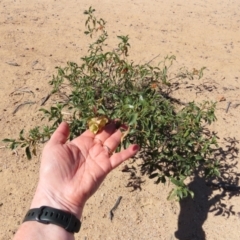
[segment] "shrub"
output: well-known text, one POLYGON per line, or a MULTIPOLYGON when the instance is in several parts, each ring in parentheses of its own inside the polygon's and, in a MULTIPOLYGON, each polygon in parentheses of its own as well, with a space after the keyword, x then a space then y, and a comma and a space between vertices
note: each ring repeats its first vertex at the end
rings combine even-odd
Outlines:
MULTIPOLYGON (((9 148, 13 149, 19 146, 25 149, 27 156, 30 160, 32 154, 36 155, 36 145, 50 138, 52 133, 63 120, 68 121, 70 125, 70 140, 82 133, 90 124, 91 130, 97 132, 99 125, 89 120, 93 118, 104 119, 118 119, 119 123, 126 126, 122 138, 121 145, 117 150, 132 143, 140 144, 141 150, 137 157, 142 159, 141 170, 142 174, 148 174, 149 178, 155 179, 155 183, 165 183, 168 179, 176 186, 169 195, 169 199, 176 198, 180 199, 193 194, 184 183, 185 179, 193 174, 195 170, 202 168, 206 176, 218 175, 218 163, 213 156, 214 149, 217 145, 216 136, 209 133, 203 124, 210 124, 216 120, 214 112, 215 104, 206 101, 199 105, 192 102, 185 104, 169 95, 172 90, 172 81, 169 77, 169 70, 175 60, 175 56, 168 56, 155 67, 148 63, 140 65, 128 60, 129 36, 118 36, 119 43, 115 49, 111 51, 105 50, 108 37, 106 29, 106 22, 102 19, 97 19, 94 14, 95 9, 91 8, 83 13, 87 15, 85 35, 97 38, 89 47, 87 55, 81 58, 81 65, 69 61, 66 67, 57 67, 57 74, 50 82, 52 89, 51 94, 60 95, 64 93, 67 100, 59 102, 47 109, 39 109, 50 122, 50 126, 36 127, 26 135, 21 130, 19 139, 3 139, 11 144, 9 148), (66 116, 62 111, 69 112, 66 116)), ((176 73, 174 79, 179 81, 186 77, 202 77, 204 68, 191 72, 176 73)))

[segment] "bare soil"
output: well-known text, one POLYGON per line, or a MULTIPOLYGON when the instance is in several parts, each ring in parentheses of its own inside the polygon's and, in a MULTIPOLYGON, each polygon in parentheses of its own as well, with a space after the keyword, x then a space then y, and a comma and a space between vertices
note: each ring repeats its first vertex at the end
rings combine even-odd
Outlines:
MULTIPOLYGON (((0 90, 0 114, 1 138, 16 138, 21 129, 28 130, 34 126, 43 124, 39 110, 41 101, 51 89, 48 83, 56 72, 55 66, 65 66, 67 61, 80 63, 80 59, 87 51, 89 40, 83 33, 85 20, 83 13, 91 5, 97 10, 97 14, 106 20, 109 35, 113 38, 109 45, 116 43, 116 35, 130 35, 131 57, 136 63, 145 63, 160 55, 153 62, 161 61, 167 54, 177 56, 176 68, 187 67, 190 71, 195 68, 207 67, 202 80, 186 80, 186 84, 177 91, 174 96, 186 102, 193 101, 201 102, 202 100, 217 101, 217 121, 210 129, 218 133, 223 151, 229 150, 227 141, 239 140, 240 124, 240 85, 240 2, 236 0, 213 0, 209 1, 193 0, 180 1, 176 0, 160 1, 153 0, 111 1, 43 0, 39 1, 21 0, 0 0, 0 67, 1 71, 0 90), (29 103, 15 110, 21 103, 29 103), (226 113, 226 107, 231 104, 226 113)), ((212 240, 239 239, 240 217, 239 191, 216 190, 207 186, 203 178, 196 176, 189 180, 189 187, 195 191, 195 199, 185 199, 182 203, 167 201, 168 192, 173 188, 170 184, 156 185, 146 177, 141 177, 145 182, 135 191, 127 186, 129 177, 129 173, 121 173, 122 166, 109 175, 98 191, 87 203, 82 216, 82 229, 75 239, 107 239, 111 240, 124 239, 157 239, 168 240, 179 239, 183 240, 206 239, 212 240), (111 223, 109 217, 109 212, 120 195, 122 199, 111 223)), ((0 239, 6 240, 12 238, 29 206, 37 184, 40 155, 28 162, 22 149, 12 152, 1 142, 0 147, 0 213, 1 217, 0 228, 0 239)), ((235 157, 231 160, 228 153, 224 173, 231 182, 237 185, 240 169, 238 152, 231 152, 235 157)), ((53 104, 54 98, 46 102, 46 108, 53 104)), ((239 143, 234 147, 239 148, 239 143)), ((131 165, 131 160, 126 164, 131 165)))

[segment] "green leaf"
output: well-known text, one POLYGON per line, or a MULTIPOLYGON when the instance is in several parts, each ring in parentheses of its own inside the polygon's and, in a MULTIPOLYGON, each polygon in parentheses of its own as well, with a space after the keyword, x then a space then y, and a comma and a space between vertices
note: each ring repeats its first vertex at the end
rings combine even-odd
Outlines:
POLYGON ((14 142, 15 140, 14 139, 10 139, 7 138, 2 140, 4 142, 14 142))
POLYGON ((180 180, 176 180, 175 178, 171 177, 170 178, 171 182, 175 185, 179 187, 184 187, 185 186, 183 182, 180 180))
POLYGON ((135 125, 137 121, 138 115, 139 114, 135 113, 131 115, 129 121, 128 125, 129 123, 130 127, 131 125, 135 125))
POLYGON ((32 156, 31 157, 30 147, 29 146, 25 148, 25 152, 28 159, 29 160, 31 160, 32 156))
POLYGON ((203 72, 206 68, 207 67, 202 67, 199 72, 199 78, 200 80, 203 76, 203 72))
POLYGON ((182 189, 178 189, 177 191, 177 195, 179 198, 180 199, 184 198, 183 197, 183 194, 182 189))
POLYGON ((200 155, 196 155, 195 157, 196 161, 197 159, 198 161, 203 159, 204 158, 200 155))
POLYGON ((24 130, 23 128, 20 132, 19 137, 20 135, 20 140, 22 140, 22 141, 26 139, 23 137, 24 130))
POLYGON ((176 198, 177 194, 177 189, 172 189, 169 194, 167 198, 167 200, 172 200, 176 198))
POLYGON ((51 113, 47 110, 42 108, 38 110, 41 111, 46 114, 50 114, 51 113))
POLYGON ((188 129, 185 133, 183 137, 186 138, 190 133, 190 129, 188 129))
POLYGON ((98 109, 97 112, 102 115, 105 115, 107 113, 102 109, 98 109))
POLYGON ((14 143, 13 141, 11 145, 10 146, 11 151, 12 150, 16 149, 19 144, 20 143, 18 143, 14 141, 14 143))
POLYGON ((188 192, 193 200, 194 197, 194 192, 189 190, 188 191, 188 192))

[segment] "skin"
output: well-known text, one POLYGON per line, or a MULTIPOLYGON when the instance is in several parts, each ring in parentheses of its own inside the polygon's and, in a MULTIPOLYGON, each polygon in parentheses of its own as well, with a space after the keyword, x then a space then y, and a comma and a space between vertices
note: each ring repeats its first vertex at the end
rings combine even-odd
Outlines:
MULTIPOLYGON (((82 214, 83 209, 86 202, 97 190, 109 172, 118 166, 127 159, 132 157, 137 153, 139 149, 138 145, 132 145, 119 153, 109 154, 109 148, 114 152, 120 142, 122 134, 116 127, 113 121, 109 124, 99 133, 95 135, 91 132, 87 130, 81 135, 70 142, 67 141, 69 134, 69 127, 67 123, 62 122, 52 136, 50 140, 45 147, 43 151, 41 162, 39 182, 31 204, 31 208, 38 208, 44 205, 56 208, 70 212, 80 219, 82 214)), ((74 239, 74 235, 66 231, 62 228, 52 224, 45 225, 34 221, 31 221, 22 223, 13 240, 31 239, 74 239)))

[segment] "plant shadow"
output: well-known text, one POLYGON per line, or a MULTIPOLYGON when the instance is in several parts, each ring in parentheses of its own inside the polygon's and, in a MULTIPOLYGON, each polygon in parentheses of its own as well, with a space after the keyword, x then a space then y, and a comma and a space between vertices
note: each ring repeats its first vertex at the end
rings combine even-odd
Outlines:
POLYGON ((240 194, 240 187, 238 187, 240 173, 237 170, 236 165, 237 163, 238 149, 235 145, 239 142, 235 139, 230 138, 224 139, 226 142, 224 151, 222 147, 217 149, 216 148, 215 157, 219 158, 221 165, 219 177, 214 179, 207 179, 201 176, 201 171, 196 171, 192 181, 188 185, 189 189, 194 192, 194 198, 189 197, 180 201, 180 212, 178 220, 178 229, 175 233, 175 238, 182 240, 203 240, 207 238, 202 227, 207 217, 209 212, 213 212, 217 216, 225 216, 229 217, 236 214, 236 212, 232 210, 234 206, 227 206, 224 202, 225 199, 229 199, 240 194), (214 194, 214 190, 218 190, 219 194, 214 194))
MULTIPOLYGON (((178 229, 175 233, 176 239, 183 240, 202 240, 206 239, 206 236, 202 226, 207 218, 209 212, 213 212, 215 216, 222 216, 229 217, 236 214, 240 215, 240 213, 236 213, 233 209, 234 206, 228 206, 224 203, 226 199, 229 199, 235 196, 240 196, 240 189, 239 185, 240 173, 237 168, 237 160, 239 151, 237 147, 238 141, 234 138, 225 138, 223 144, 224 147, 220 147, 215 150, 213 158, 219 160, 220 165, 219 169, 220 173, 219 177, 211 178, 206 178, 203 174, 202 169, 196 170, 188 186, 189 189, 194 192, 194 198, 188 197, 180 201, 180 213, 178 219, 178 229)), ((141 177, 146 171, 139 175, 137 169, 133 165, 130 167, 126 165, 122 168, 122 172, 129 173, 129 181, 126 187, 130 187, 131 191, 141 190, 143 181, 141 177)), ((148 175, 152 174, 148 171, 148 175)))

